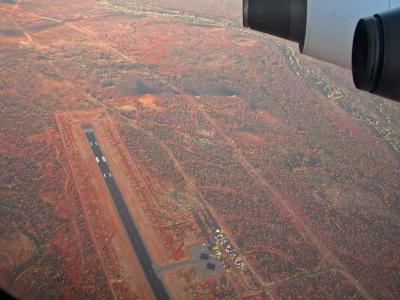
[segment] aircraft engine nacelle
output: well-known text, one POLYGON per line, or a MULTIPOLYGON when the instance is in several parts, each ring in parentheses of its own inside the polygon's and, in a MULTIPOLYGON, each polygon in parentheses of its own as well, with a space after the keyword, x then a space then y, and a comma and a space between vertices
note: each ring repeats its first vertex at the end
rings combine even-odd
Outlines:
POLYGON ((353 79, 356 87, 362 90, 394 100, 400 101, 400 8, 396 8, 382 13, 375 14, 374 16, 366 17, 360 20, 357 25, 354 36, 352 58, 352 67, 353 79))
MULTIPOLYGON (((353 41, 355 37, 356 27, 363 31, 362 25, 357 26, 358 22, 364 18, 392 10, 400 5, 400 0, 243 0, 243 23, 245 27, 299 43, 300 53, 328 62, 351 69, 354 63, 358 62, 358 69, 353 75, 359 75, 366 70, 359 66, 365 63, 352 57, 364 51, 369 44, 367 36, 372 33, 366 29, 358 36, 364 40, 358 42, 358 49, 353 52, 353 41)), ((391 26, 378 26, 379 30, 391 30, 390 34, 381 31, 382 36, 389 35, 394 39, 400 40, 400 26, 395 27, 395 16, 381 15, 390 20, 391 26)), ((375 86, 367 85, 361 80, 354 79, 357 87, 371 92, 378 85, 375 81, 375 86)), ((384 91, 379 94, 400 101, 400 90, 396 93, 386 93, 384 91)), ((397 71, 397 78, 400 78, 400 70, 398 65, 388 72, 386 76, 391 76, 397 71)), ((394 60, 398 62, 400 55, 396 57, 385 57, 385 62, 391 64, 394 60)), ((385 55, 394 55, 395 51, 385 48, 385 55)), ((385 46, 395 47, 395 41, 385 46)), ((400 13, 397 18, 400 22, 400 13)), ((382 19, 377 16, 378 22, 382 19)), ((387 41, 383 37, 381 41, 387 41)))

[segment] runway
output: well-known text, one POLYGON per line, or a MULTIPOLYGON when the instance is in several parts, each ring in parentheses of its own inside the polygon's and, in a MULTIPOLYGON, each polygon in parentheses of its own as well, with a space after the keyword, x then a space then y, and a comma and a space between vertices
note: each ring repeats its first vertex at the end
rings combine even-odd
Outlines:
POLYGON ((168 294, 161 281, 158 277, 153 268, 152 262, 137 228, 128 209, 121 193, 104 156, 98 143, 92 128, 85 128, 84 130, 98 167, 111 195, 120 217, 136 255, 140 262, 142 268, 157 300, 165 300, 169 299, 168 294))

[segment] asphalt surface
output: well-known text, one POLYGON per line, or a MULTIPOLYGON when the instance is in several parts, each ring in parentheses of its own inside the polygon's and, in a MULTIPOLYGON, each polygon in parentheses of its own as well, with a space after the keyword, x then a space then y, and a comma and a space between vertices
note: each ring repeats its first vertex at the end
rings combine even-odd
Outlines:
POLYGON ((160 300, 169 299, 169 297, 161 281, 158 277, 153 268, 152 262, 147 251, 136 226, 128 209, 116 182, 114 178, 93 132, 91 129, 86 129, 85 132, 86 135, 93 153, 95 156, 96 162, 101 172, 110 193, 112 197, 126 231, 144 272, 156 298, 160 300))

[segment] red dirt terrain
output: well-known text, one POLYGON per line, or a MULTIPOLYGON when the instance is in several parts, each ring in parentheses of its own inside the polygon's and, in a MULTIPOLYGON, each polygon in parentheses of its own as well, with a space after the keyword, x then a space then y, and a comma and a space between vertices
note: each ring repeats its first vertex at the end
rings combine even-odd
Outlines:
POLYGON ((224 275, 217 275, 209 276, 204 280, 197 278, 194 270, 190 268, 183 268, 174 272, 170 272, 166 281, 167 285, 173 290, 172 295, 174 299, 230 299, 239 297, 234 288, 224 275))
POLYGON ((154 297, 102 177, 81 125, 91 125, 155 268, 171 299, 399 299, 400 293, 400 105, 353 90, 348 72, 298 55, 292 44, 243 30, 240 25, 240 1, 202 1, 116 0, 98 1, 0 0, 0 286, 21 299, 150 299, 154 297), (205 261, 198 255, 208 252, 217 269, 205 270, 205 261))

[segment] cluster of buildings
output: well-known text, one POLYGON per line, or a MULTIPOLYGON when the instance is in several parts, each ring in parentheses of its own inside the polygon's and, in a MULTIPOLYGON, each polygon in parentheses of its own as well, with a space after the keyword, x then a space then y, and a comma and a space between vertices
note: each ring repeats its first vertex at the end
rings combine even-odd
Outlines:
MULTIPOLYGON (((243 270, 245 270, 246 265, 245 264, 242 260, 239 253, 235 248, 231 242, 229 240, 222 229, 215 229, 214 231, 213 229, 213 234, 215 243, 212 247, 213 252, 217 258, 217 259, 221 259, 223 257, 227 257, 232 261, 236 268, 243 270)), ((225 267, 227 266, 224 262, 223 265, 225 267)))

